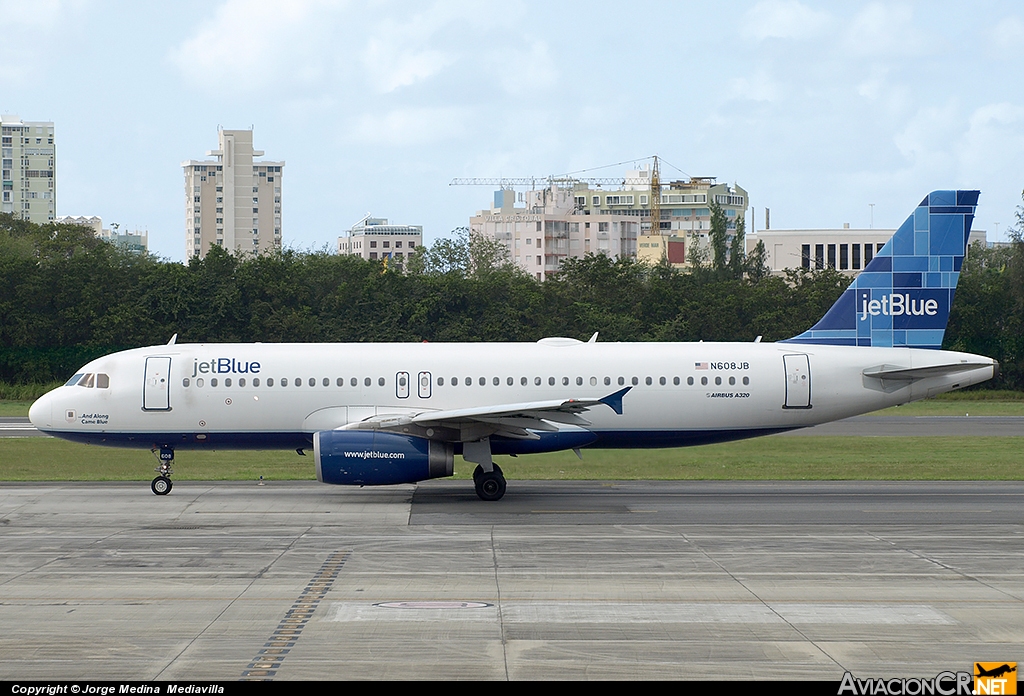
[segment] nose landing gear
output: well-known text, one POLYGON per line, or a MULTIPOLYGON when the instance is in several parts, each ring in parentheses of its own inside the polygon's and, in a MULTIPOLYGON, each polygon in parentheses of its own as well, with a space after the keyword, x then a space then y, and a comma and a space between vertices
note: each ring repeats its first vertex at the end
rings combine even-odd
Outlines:
POLYGON ((170 478, 172 474, 172 466, 174 457, 174 453, 172 448, 164 446, 158 449, 154 447, 153 451, 158 457, 160 464, 156 470, 159 474, 151 483, 152 492, 157 495, 167 495, 172 489, 172 482, 170 478))

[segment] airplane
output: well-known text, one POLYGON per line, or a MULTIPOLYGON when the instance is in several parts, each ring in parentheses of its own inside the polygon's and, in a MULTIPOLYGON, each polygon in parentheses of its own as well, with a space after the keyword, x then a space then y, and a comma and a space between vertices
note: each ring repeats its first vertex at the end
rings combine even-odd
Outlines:
POLYGON ((999 373, 998 361, 977 355, 940 349, 980 192, 945 190, 930 192, 818 323, 802 334, 776 343, 606 343, 554 337, 533 343, 299 344, 177 344, 175 335, 168 344, 118 352, 87 363, 64 385, 42 396, 30 408, 30 420, 42 432, 81 443, 151 449, 161 462, 150 487, 157 496, 169 494, 175 450, 288 449, 312 453, 318 481, 329 484, 388 485, 451 476, 456 454, 473 464, 476 495, 489 502, 503 497, 507 481, 492 456, 597 448, 654 448, 718 443, 803 428, 925 398, 992 379, 999 373))

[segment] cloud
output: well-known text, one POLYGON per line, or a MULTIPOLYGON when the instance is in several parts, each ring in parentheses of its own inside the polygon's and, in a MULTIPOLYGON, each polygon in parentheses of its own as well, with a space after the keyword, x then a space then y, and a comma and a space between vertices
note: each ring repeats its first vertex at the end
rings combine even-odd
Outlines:
POLYGON ((217 10, 212 19, 203 23, 194 34, 171 52, 169 58, 190 82, 214 91, 244 91, 262 89, 287 77, 289 82, 314 83, 325 73, 325 37, 322 28, 331 24, 330 17, 345 7, 345 3, 328 0, 292 0, 282 3, 271 0, 227 0, 217 10))
POLYGON ((470 125, 468 115, 463 109, 452 107, 438 107, 434 108, 399 108, 383 114, 364 114, 355 121, 349 132, 350 139, 356 143, 392 146, 418 145, 464 137, 470 125))
POLYGON ((872 56, 907 56, 921 53, 927 45, 924 35, 913 25, 913 12, 911 6, 871 3, 858 13, 853 20, 846 36, 846 46, 853 54, 872 56))
POLYGON ((828 13, 814 10, 795 0, 764 0, 759 2, 745 14, 741 27, 741 32, 744 36, 760 40, 770 38, 793 39, 803 39, 817 35, 829 26, 831 18, 828 13))
POLYGON ((990 51, 994 54, 1001 57, 1018 57, 1024 44, 1024 23, 1019 17, 1011 16, 1000 21, 992 31, 991 38, 990 51))

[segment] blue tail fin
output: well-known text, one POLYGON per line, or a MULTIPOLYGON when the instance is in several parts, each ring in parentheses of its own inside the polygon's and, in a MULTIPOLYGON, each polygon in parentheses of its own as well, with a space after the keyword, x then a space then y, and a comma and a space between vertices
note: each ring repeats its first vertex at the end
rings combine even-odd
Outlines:
POLYGON ((979 191, 934 191, 927 196, 818 323, 809 330, 783 342, 794 343, 863 346, 908 347, 939 349, 941 345, 976 209, 979 191))

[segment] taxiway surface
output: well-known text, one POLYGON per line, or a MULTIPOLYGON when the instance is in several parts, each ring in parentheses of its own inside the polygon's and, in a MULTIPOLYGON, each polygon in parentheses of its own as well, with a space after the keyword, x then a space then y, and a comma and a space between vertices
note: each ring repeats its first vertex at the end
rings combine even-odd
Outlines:
POLYGON ((0 679, 445 679, 676 678, 711 679, 839 679, 847 669, 862 677, 933 676, 941 670, 969 670, 972 660, 1024 661, 1024 483, 509 482, 507 497, 496 504, 478 501, 467 481, 435 481, 412 486, 354 489, 299 482, 256 484, 179 482, 166 498, 149 494, 148 484, 0 484, 0 679))

